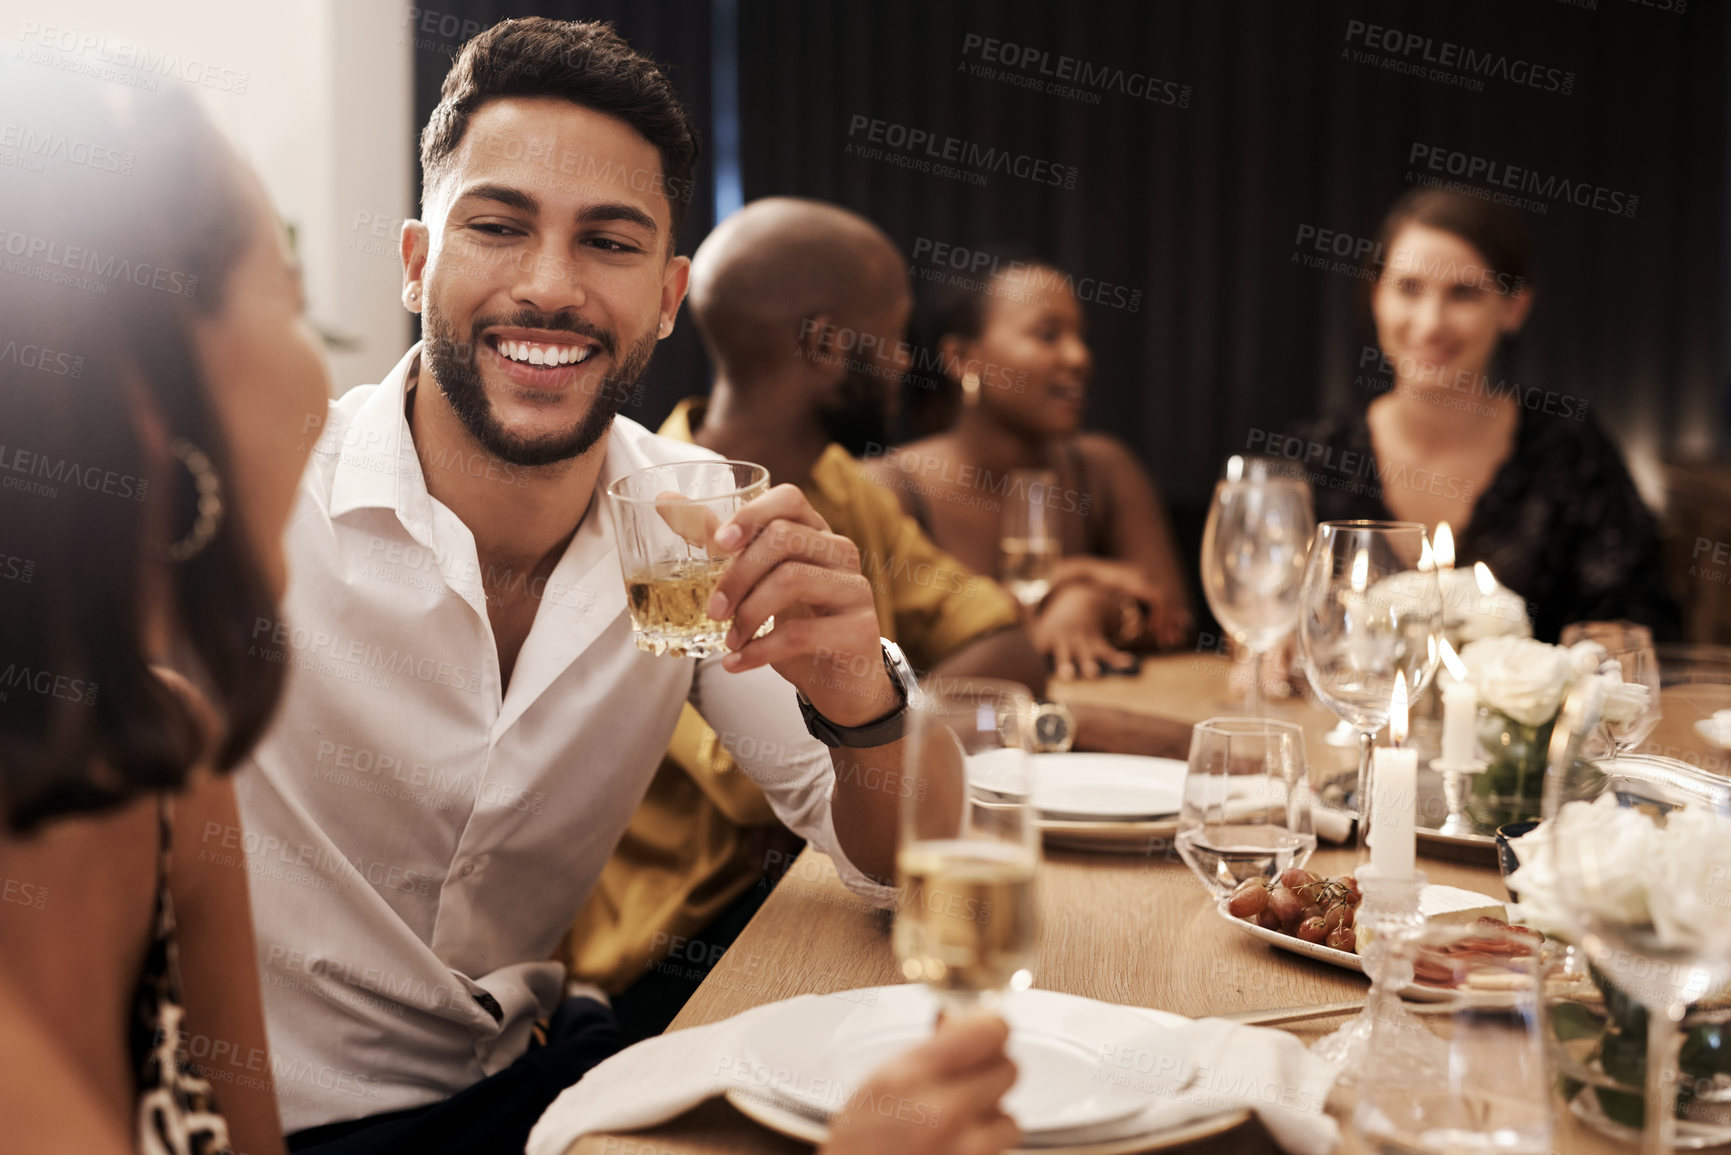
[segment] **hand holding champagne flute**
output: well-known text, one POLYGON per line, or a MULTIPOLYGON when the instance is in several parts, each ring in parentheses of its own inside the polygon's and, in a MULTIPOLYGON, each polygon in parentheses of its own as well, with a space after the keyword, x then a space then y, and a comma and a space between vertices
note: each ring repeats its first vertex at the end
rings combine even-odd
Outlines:
POLYGON ((1031 984, 1036 942, 1035 878, 1038 859, 1038 831, 1031 812, 1033 697, 1023 685, 988 679, 942 679, 926 688, 912 713, 904 775, 898 874, 900 898, 893 943, 905 977, 929 984, 947 1011, 965 1012, 1009 989, 1025 989, 1031 984), (969 788, 969 762, 974 763, 979 785, 969 788))

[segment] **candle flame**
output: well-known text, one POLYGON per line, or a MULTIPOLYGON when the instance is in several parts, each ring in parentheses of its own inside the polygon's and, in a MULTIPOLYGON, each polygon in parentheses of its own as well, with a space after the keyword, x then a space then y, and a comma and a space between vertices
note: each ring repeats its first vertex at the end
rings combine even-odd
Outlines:
POLYGON ((1369 560, 1368 550, 1360 548, 1355 554, 1351 567, 1350 576, 1351 590, 1356 593, 1364 593, 1368 586, 1369 566, 1369 560))
POLYGON ((1436 567, 1431 543, 1426 539, 1422 545, 1421 555, 1416 569, 1422 573, 1431 571, 1436 567))
POLYGON ((1460 682, 1466 682, 1470 680, 1469 671, 1452 646, 1447 640, 1443 639, 1441 643, 1441 658, 1450 675, 1460 682))
POLYGON ((1243 479, 1244 469, 1244 458, 1240 455, 1231 455, 1228 460, 1225 471, 1227 482, 1238 482, 1243 479))
POLYGON ((1404 671, 1398 671, 1392 698, 1389 727, 1391 745, 1397 748, 1403 746, 1407 737, 1408 725, 1408 691, 1404 671))
POLYGON ((1474 564, 1474 573, 1475 581, 1481 594, 1487 596, 1495 593, 1498 587, 1498 583, 1489 567, 1484 562, 1480 561, 1474 564))
POLYGON ((1435 533, 1435 563, 1440 570, 1451 570, 1455 567, 1456 559, 1455 545, 1451 527, 1447 520, 1438 523, 1435 533))

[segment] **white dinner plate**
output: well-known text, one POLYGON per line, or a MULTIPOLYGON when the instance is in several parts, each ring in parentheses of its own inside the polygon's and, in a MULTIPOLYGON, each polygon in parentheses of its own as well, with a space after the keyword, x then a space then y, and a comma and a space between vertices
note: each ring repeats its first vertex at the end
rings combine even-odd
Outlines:
MULTIPOLYGON (((1164 1151, 1227 1132, 1249 1121, 1252 1113, 1247 1109, 1238 1109, 1144 1135, 1092 1142, 1070 1143, 1012 1149, 1012 1155, 1023 1153, 1042 1155, 1135 1155, 1142 1152, 1164 1151)), ((734 1090, 726 1093, 726 1099, 744 1115, 771 1130, 803 1142, 819 1145, 829 1140, 826 1124, 797 1113, 774 1102, 743 1091, 734 1090)))
MULTIPOLYGON (((1357 954, 1306 941, 1234 916, 1228 910, 1230 895, 1217 901, 1216 908, 1218 915, 1242 932, 1282 950, 1363 974, 1363 959, 1357 954)), ((1402 997, 1415 1001, 1446 1001, 1457 993, 1449 989, 1410 983, 1399 992, 1402 997)), ((1490 896, 1483 896, 1488 906, 1499 901, 1490 896)))
MULTIPOLYGON (((1183 1040, 1175 1033, 1148 1020, 1094 1000, 1031 989, 1004 996, 1000 1010, 1013 1029, 1008 1049, 1020 1072, 1003 1105, 1027 1136, 1052 1136, 1126 1119, 1146 1109, 1159 1096, 1181 1087, 1196 1074, 1183 1040)), ((909 984, 844 992, 823 998, 791 1000, 757 1019, 740 1044, 745 1069, 764 1074, 752 1080, 761 1097, 779 1101, 799 1113, 822 1119, 844 1106, 873 1070, 931 1036, 937 1000, 923 985, 909 984)))
MULTIPOLYGON (((1095 821, 1110 822, 1150 821, 1175 818, 1181 806, 1186 763, 1175 759, 1131 755, 1074 752, 1032 755, 1031 768, 1034 780, 1034 804, 1042 819, 1059 822, 1095 821)), ((1016 750, 1001 750, 968 757, 969 784, 986 791, 1002 791, 1014 784, 1010 765, 1022 755, 1016 750)))

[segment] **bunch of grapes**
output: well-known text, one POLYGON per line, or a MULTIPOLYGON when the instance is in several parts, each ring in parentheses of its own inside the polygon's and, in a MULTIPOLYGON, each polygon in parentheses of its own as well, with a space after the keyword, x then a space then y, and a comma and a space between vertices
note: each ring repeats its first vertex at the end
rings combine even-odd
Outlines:
POLYGON ((1356 879, 1350 875, 1327 879, 1295 866, 1282 872, 1272 885, 1264 878, 1248 879, 1233 892, 1228 903, 1228 912, 1234 916, 1306 941, 1356 953, 1355 915, 1361 896, 1356 879))

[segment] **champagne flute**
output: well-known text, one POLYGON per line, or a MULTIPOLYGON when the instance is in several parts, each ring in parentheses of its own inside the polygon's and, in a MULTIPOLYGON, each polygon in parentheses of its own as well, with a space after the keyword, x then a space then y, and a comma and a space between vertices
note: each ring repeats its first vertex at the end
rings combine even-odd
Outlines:
POLYGON ((1314 527, 1310 486, 1303 478, 1283 475, 1265 459, 1233 457, 1228 461, 1225 479, 1217 483, 1206 523, 1201 550, 1202 589, 1213 615, 1238 644, 1248 650, 1252 675, 1247 711, 1254 715, 1260 711, 1261 667, 1264 656, 1297 628, 1306 554, 1314 527))
POLYGON ((1437 667, 1442 637, 1443 603, 1423 525, 1409 522, 1327 521, 1319 525, 1308 557, 1301 595, 1300 649, 1311 684, 1321 702, 1357 732, 1360 747, 1356 789, 1359 845, 1362 849, 1369 825, 1372 738, 1389 720, 1396 674, 1403 674, 1412 697, 1425 687, 1437 667))
POLYGON ((1666 1155, 1679 1138, 1676 1110, 1682 1023, 1692 1004, 1724 991, 1731 978, 1731 780, 1668 758, 1636 756, 1596 765, 1582 756, 1587 737, 1598 726, 1606 689, 1603 679, 1592 679, 1570 694, 1552 737, 1542 808, 1559 904, 1573 941, 1595 969, 1645 1012, 1647 1035, 1642 1147, 1643 1155, 1666 1155))
POLYGON ((1031 805, 1034 699, 1027 687, 1001 680, 941 678, 926 685, 912 708, 902 782, 901 835, 897 859, 899 899, 892 943, 904 976, 931 986, 946 1010, 964 1012, 978 1004, 993 1004, 1005 990, 1022 990, 1031 985, 1036 945, 1035 875, 1039 857, 1039 834, 1031 805))
POLYGON ((1003 511, 1000 535, 999 566, 1000 579, 1022 606, 1029 611, 1036 609, 1050 591, 1053 577, 1062 553, 1053 498, 1058 479, 1052 470, 1011 470, 1009 492, 1003 511))

